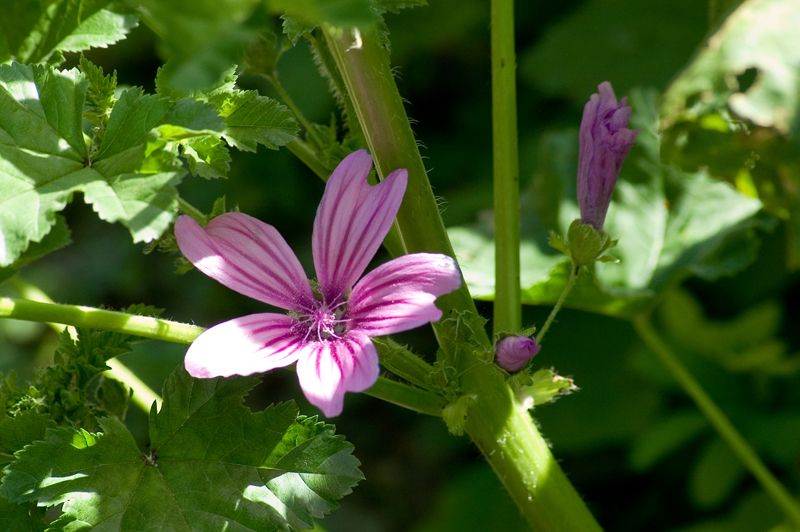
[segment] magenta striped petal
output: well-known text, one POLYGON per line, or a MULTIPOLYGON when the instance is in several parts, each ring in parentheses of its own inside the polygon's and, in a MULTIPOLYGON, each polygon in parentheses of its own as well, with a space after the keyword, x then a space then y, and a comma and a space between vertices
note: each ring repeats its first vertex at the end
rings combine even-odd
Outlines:
POLYGON ((380 336, 408 330, 441 318, 441 312, 434 304, 436 297, 451 292, 461 285, 461 276, 455 261, 450 257, 440 254, 418 253, 399 257, 380 266, 361 279, 353 289, 348 308, 348 316, 352 321, 353 329, 363 332, 370 336, 380 336))
POLYGON ((372 386, 378 378, 379 370, 378 357, 374 346, 366 335, 356 332, 340 340, 313 342, 306 353, 298 360, 297 367, 298 379, 308 401, 320 409, 327 418, 339 415, 343 408, 344 395, 346 391, 361 392, 372 386))
POLYGON ((182 253, 199 270, 232 290, 269 304, 289 310, 298 311, 308 307, 313 298, 309 283, 301 265, 292 250, 275 228, 243 213, 231 212, 214 218, 204 230, 192 217, 180 216, 175 225, 176 239, 182 253))
POLYGON ((373 257, 388 232, 400 206, 407 183, 407 173, 404 169, 396 170, 376 186, 370 186, 366 179, 372 166, 371 157, 364 149, 348 155, 337 167, 328 181, 316 215, 312 238, 312 248, 317 277, 323 294, 328 302, 332 302, 352 287, 373 257))
POLYGON ((271 313, 260 313, 237 318, 217 325, 205 331, 191 345, 184 360, 185 368, 190 375, 199 378, 226 377, 233 375, 250 375, 289 365, 296 361, 308 348, 307 344, 293 332, 296 319, 286 315, 271 313))

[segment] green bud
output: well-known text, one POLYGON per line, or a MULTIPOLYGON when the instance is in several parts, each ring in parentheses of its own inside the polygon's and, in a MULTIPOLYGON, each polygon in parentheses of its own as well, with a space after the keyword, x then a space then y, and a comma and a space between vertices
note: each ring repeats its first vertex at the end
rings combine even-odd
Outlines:
POLYGON ((549 244, 555 249, 570 257, 574 265, 578 267, 588 267, 598 261, 604 262, 615 261, 617 259, 604 253, 617 244, 603 229, 598 230, 593 225, 584 223, 577 219, 571 223, 567 233, 566 241, 555 233, 551 233, 549 244))
POLYGON ((518 400, 524 408, 529 409, 554 401, 562 396, 570 394, 578 390, 572 378, 560 376, 552 369, 540 369, 530 376, 516 378, 512 382, 518 400))

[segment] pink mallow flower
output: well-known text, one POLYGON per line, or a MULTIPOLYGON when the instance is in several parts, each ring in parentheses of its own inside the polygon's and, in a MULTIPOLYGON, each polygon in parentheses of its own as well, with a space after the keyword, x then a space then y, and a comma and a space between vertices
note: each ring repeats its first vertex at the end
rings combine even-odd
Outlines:
POLYGON ((194 377, 207 378, 260 373, 297 362, 297 376, 306 398, 329 418, 342 412, 344 392, 364 392, 376 382, 379 372, 378 355, 370 338, 408 330, 441 319, 442 312, 434 305, 437 297, 460 287, 461 276, 454 259, 441 254, 419 253, 398 257, 361 276, 381 244, 398 212, 407 184, 407 170, 397 169, 375 187, 366 182, 372 165, 371 156, 364 150, 352 153, 339 164, 328 181, 314 220, 312 250, 318 285, 313 289, 297 257, 275 228, 245 214, 232 212, 215 218, 204 228, 188 216, 180 216, 175 225, 175 234, 182 253, 199 270, 229 288, 270 305, 286 309, 289 314, 263 313, 248 315, 218 324, 201 334, 190 347, 185 358, 185 368, 194 377))

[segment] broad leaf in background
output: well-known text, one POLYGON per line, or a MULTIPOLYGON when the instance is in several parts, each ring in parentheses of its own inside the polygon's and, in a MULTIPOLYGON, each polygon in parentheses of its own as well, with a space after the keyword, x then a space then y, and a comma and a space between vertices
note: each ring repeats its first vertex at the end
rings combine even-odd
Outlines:
POLYGON ((3 15, 0 19, 0 63, 12 59, 25 63, 46 62, 58 52, 75 52, 97 47, 106 47, 124 38, 130 30, 137 25, 137 18, 124 7, 121 2, 109 0, 5 0, 2 7, 3 15))
POLYGON ((256 34, 256 30, 248 25, 248 21, 259 11, 259 0, 180 0, 165 2, 161 0, 146 0, 139 2, 138 9, 144 23, 159 37, 161 50, 168 62, 163 73, 162 82, 182 91, 191 91, 207 89, 220 82, 229 69, 240 62, 246 45, 256 34))
POLYGON ((167 380, 164 391, 165 401, 160 411, 150 411, 150 450, 142 452, 125 426, 109 417, 102 422, 103 433, 92 434, 82 430, 58 429, 48 431, 46 440, 37 442, 18 453, 3 480, 0 493, 13 501, 36 501, 41 505, 52 506, 62 504, 63 515, 56 521, 57 526, 90 527, 98 524, 124 531, 151 529, 153 522, 168 530, 213 529, 295 530, 311 528, 314 520, 330 512, 362 477, 357 459, 352 456, 353 446, 335 433, 332 426, 298 414, 293 403, 285 403, 252 413, 242 401, 258 379, 191 379, 180 366, 167 380))
POLYGON ((124 89, 108 115, 106 97, 112 84, 103 82, 102 72, 92 71, 88 78, 77 69, 62 71, 41 65, 30 66, 14 63, 0 66, 0 221, 0 267, 13 264, 32 242, 39 242, 54 226, 57 212, 64 208, 75 192, 82 192, 102 220, 121 223, 128 228, 135 242, 153 241, 166 230, 177 208, 177 185, 185 173, 181 161, 168 141, 223 132, 223 123, 210 106, 201 102, 171 101, 161 97, 143 94, 139 88, 124 89), (84 139, 84 119, 92 126, 89 144, 84 139))
POLYGON ((800 32, 800 4, 794 0, 747 0, 727 17, 690 64, 674 81, 665 94, 661 111, 665 127, 664 157, 689 170, 707 168, 712 176, 732 182, 746 194, 757 195, 771 212, 789 220, 788 262, 792 268, 800 267, 800 169, 796 154, 800 147, 800 32))
MULTIPOLYGON (((620 259, 620 263, 598 264, 593 275, 582 274, 566 305, 615 316, 629 317, 661 290, 689 275, 712 279, 739 271, 754 260, 759 240, 755 230, 771 227, 770 221, 757 215, 762 206, 758 200, 742 196, 727 184, 715 181, 702 172, 687 173, 660 162, 658 120, 654 93, 637 91, 631 94, 631 126, 639 130, 637 141, 622 170, 605 226, 606 231, 620 242, 610 253, 620 259)), ((551 230, 561 233, 578 214, 575 199, 575 178, 578 142, 576 132, 544 137, 543 157, 523 207, 523 235, 521 245, 521 285, 523 302, 529 304, 553 304, 558 297, 569 273, 569 266, 565 259, 547 246, 546 233, 551 230)), ((491 234, 485 226, 452 228, 450 234, 466 279, 473 294, 479 298, 492 299, 494 290, 494 252, 491 234)))

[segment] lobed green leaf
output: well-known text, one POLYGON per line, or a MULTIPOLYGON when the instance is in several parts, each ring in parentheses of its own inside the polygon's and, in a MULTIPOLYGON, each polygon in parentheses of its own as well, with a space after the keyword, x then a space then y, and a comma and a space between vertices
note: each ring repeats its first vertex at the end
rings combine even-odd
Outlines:
POLYGON ((335 434, 332 426, 298 415, 293 403, 285 403, 254 413, 242 404, 244 396, 256 382, 254 378, 194 380, 179 367, 166 381, 164 393, 165 400, 160 411, 150 411, 150 450, 142 453, 125 427, 111 417, 102 421, 102 433, 61 429, 49 430, 46 438, 20 451, 0 484, 0 494, 15 502, 35 501, 42 506, 62 505, 63 514, 52 527, 90 527, 99 525, 123 531, 220 529, 233 530, 296 530, 312 528, 314 519, 323 517, 362 477, 350 443, 335 434))

